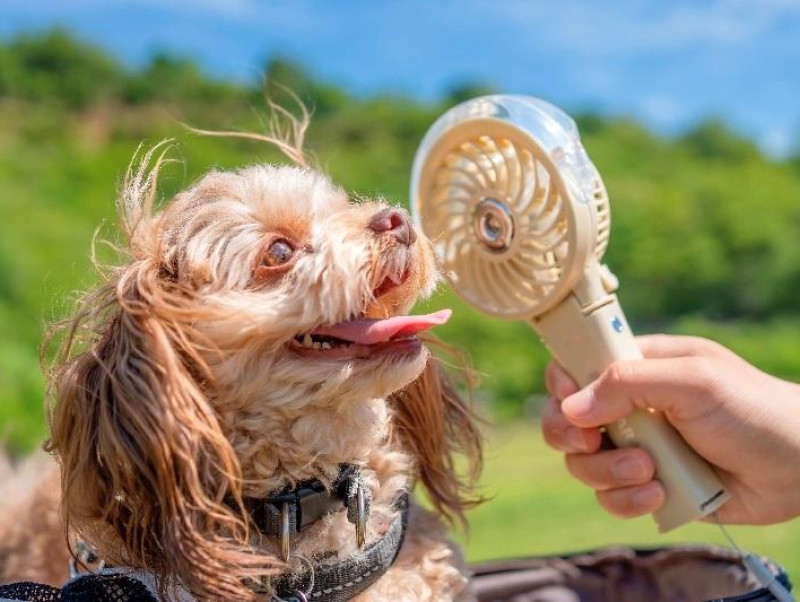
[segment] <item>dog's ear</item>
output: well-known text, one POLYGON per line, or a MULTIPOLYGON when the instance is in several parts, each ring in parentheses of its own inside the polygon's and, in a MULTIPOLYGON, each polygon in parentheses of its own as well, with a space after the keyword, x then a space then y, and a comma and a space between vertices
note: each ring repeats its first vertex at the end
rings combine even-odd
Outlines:
MULTIPOLYGON (((92 296, 86 299, 76 317, 64 323, 64 338, 51 375, 50 439, 46 447, 59 459, 62 472, 62 511, 66 521, 109 563, 148 568, 157 574, 164 589, 177 578, 200 599, 252 599, 253 593, 241 579, 257 579, 275 572, 276 559, 257 554, 249 544, 248 518, 235 508, 243 504, 225 504, 226 497, 241 501, 241 471, 234 450, 222 430, 209 398, 213 393, 213 379, 198 349, 204 343, 192 327, 198 305, 154 255, 143 250, 92 296)), ((156 228, 155 221, 142 214, 137 219, 136 229, 156 228)))
MULTIPOLYGON (((464 511, 483 500, 473 492, 482 467, 482 440, 475 416, 467 403, 461 398, 438 358, 431 355, 422 374, 408 386, 389 397, 393 412, 393 430, 415 457, 417 474, 434 508, 450 522, 457 521, 466 526, 464 511), (457 455, 465 455, 466 463, 457 462, 457 455)), ((446 349, 445 345, 429 338, 427 344, 446 349)))
POLYGON ((110 562, 149 568, 161 576, 175 575, 201 599, 250 599, 242 577, 259 578, 275 569, 274 559, 256 555, 248 544, 248 519, 224 503, 226 496, 241 497, 241 474, 235 452, 222 431, 206 393, 213 385, 184 320, 180 315, 180 299, 162 290, 154 269, 133 265, 114 289, 107 289, 93 299, 89 313, 83 313, 74 329, 98 321, 93 313, 104 306, 111 315, 95 343, 56 369, 53 382, 54 404, 50 413, 51 436, 47 448, 58 456, 62 471, 63 512, 67 521, 110 562))

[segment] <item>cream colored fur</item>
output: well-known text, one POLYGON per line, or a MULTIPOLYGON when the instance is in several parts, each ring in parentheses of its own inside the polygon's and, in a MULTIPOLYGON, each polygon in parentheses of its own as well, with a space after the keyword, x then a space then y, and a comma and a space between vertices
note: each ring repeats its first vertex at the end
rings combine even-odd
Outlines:
MULTIPOLYGON (((381 355, 364 359, 321 361, 299 356, 289 348, 294 335, 360 315, 379 317, 408 313, 419 296, 429 294, 436 284, 431 248, 420 232, 411 247, 370 231, 365 224, 385 205, 382 201, 354 203, 321 172, 301 167, 258 165, 231 172, 213 171, 154 214, 148 207, 155 176, 135 169, 122 193, 123 219, 128 224, 130 262, 110 275, 111 322, 130 311, 148 312, 146 296, 137 297, 136 306, 125 295, 129 286, 159 286, 160 279, 179 284, 187 300, 170 318, 168 332, 198 356, 190 358, 206 376, 191 385, 199 408, 211 408, 196 430, 175 430, 187 437, 205 436, 204 429, 219 429, 235 457, 231 475, 225 474, 244 496, 262 496, 302 479, 318 478, 330 484, 342 462, 361 465, 374 498, 366 541, 374 540, 395 514, 391 504, 401 490, 411 490, 424 465, 394 424, 399 392, 416 381, 431 360, 426 349, 410 356, 381 355), (297 244, 297 258, 287 273, 255 283, 254 270, 264 246, 277 237, 287 237, 297 244), (373 299, 372 292, 386 276, 409 270, 410 279, 384 297, 373 299)), ((67 552, 65 531, 58 518, 58 474, 37 461, 37 480, 4 472, 0 523, 0 581, 31 579, 56 584, 66 579, 67 552)), ((397 561, 381 579, 357 600, 408 601, 470 599, 467 570, 457 549, 448 540, 440 517, 415 505, 411 508, 408 534, 397 561)), ((308 558, 333 550, 341 559, 357 552, 353 525, 342 512, 325 518, 293 540, 293 554, 308 558)), ((63 511, 75 531, 113 561, 130 561, 130 550, 115 552, 122 543, 111 527, 103 526, 102 513, 87 517, 70 516, 70 505, 63 511)), ((72 477, 86 462, 69 462, 70 446, 84 443, 77 433, 73 442, 65 435, 51 444, 56 457, 67 463, 63 491, 78 500, 81 493, 70 488, 83 481, 72 477)), ((55 377, 55 409, 52 420, 57 430, 67 397, 58 398, 60 389, 86 358, 68 350, 61 375, 55 377)), ((248 544, 265 558, 279 556, 275 542, 249 529, 248 544)), ((84 343, 102 356, 105 337, 114 337, 111 326, 84 343)), ((199 475, 199 483, 214 482, 215 475, 199 475)), ((158 410, 162 420, 170 421, 170 412, 158 410)), ((111 438, 124 426, 111 424, 111 438)), ((169 380, 171 364, 160 366, 169 380)), ((281 566, 278 559, 264 574, 281 566)), ((175 361, 186 363, 185 353, 175 361)))

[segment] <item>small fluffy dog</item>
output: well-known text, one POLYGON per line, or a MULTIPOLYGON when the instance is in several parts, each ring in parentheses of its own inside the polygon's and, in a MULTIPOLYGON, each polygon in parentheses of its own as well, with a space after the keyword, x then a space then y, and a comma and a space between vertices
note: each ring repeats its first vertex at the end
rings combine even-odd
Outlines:
POLYGON ((163 150, 148 153, 131 167, 118 199, 129 261, 111 271, 100 289, 87 296, 76 316, 65 325, 62 347, 51 376, 50 441, 46 444, 60 465, 26 499, 0 516, 0 575, 3 581, 26 579, 64 583, 71 549, 86 545, 113 572, 137 575, 165 600, 268 600, 281 594, 275 583, 289 583, 297 600, 338 600, 336 582, 322 582, 326 567, 359 567, 360 558, 389 536, 396 538, 383 567, 373 575, 357 574, 350 582, 375 582, 355 595, 357 600, 469 600, 468 574, 456 548, 446 538, 442 519, 463 520, 463 510, 474 502, 470 488, 480 468, 481 442, 472 417, 417 334, 447 320, 447 311, 420 317, 407 315, 416 300, 434 289, 435 271, 430 243, 412 225, 405 211, 379 202, 353 202, 323 174, 306 166, 299 145, 273 139, 299 166, 258 165, 234 171, 212 171, 157 211, 152 208, 163 150), (298 530, 279 497, 311 487, 328 503, 344 485, 346 504, 298 530), (253 509, 278 498, 277 533, 264 528, 253 509), (404 500, 417 481, 424 487, 433 512, 404 500), (457 452, 467 456, 462 475, 454 464, 457 452))

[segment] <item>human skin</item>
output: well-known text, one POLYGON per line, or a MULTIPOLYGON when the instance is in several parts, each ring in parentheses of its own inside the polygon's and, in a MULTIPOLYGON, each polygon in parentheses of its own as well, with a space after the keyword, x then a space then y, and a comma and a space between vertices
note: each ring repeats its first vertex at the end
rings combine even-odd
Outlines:
POLYGON ((653 513, 665 502, 666 491, 655 477, 652 457, 641 448, 601 449, 601 427, 626 416, 635 407, 660 410, 691 447, 712 465, 732 497, 716 514, 716 519, 727 524, 772 524, 800 516, 800 385, 768 375, 718 343, 696 337, 653 335, 636 339, 646 359, 618 362, 610 366, 597 380, 581 390, 555 361, 546 370, 546 383, 551 396, 543 412, 541 422, 544 439, 553 448, 564 453, 567 470, 577 479, 595 490, 599 503, 614 516, 628 518, 653 513))

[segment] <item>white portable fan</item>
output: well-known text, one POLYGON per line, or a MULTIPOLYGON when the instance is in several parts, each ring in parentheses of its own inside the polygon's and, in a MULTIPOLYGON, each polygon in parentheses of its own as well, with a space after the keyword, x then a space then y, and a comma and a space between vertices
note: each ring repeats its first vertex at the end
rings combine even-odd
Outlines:
MULTIPOLYGON (((609 240, 610 212, 606 191, 599 174, 583 148, 574 120, 553 105, 532 97, 496 95, 473 99, 454 107, 437 120, 423 138, 414 161, 411 189, 411 211, 427 236, 433 241, 443 274, 457 293, 477 309, 499 318, 527 320, 560 363, 582 387, 597 378, 613 361, 642 358, 616 296, 617 278, 600 262, 609 240)), ((730 497, 707 463, 696 455, 660 414, 639 409, 606 429, 616 446, 640 445, 653 456, 658 478, 666 488, 667 500, 654 516, 662 533, 715 511, 730 497)))

